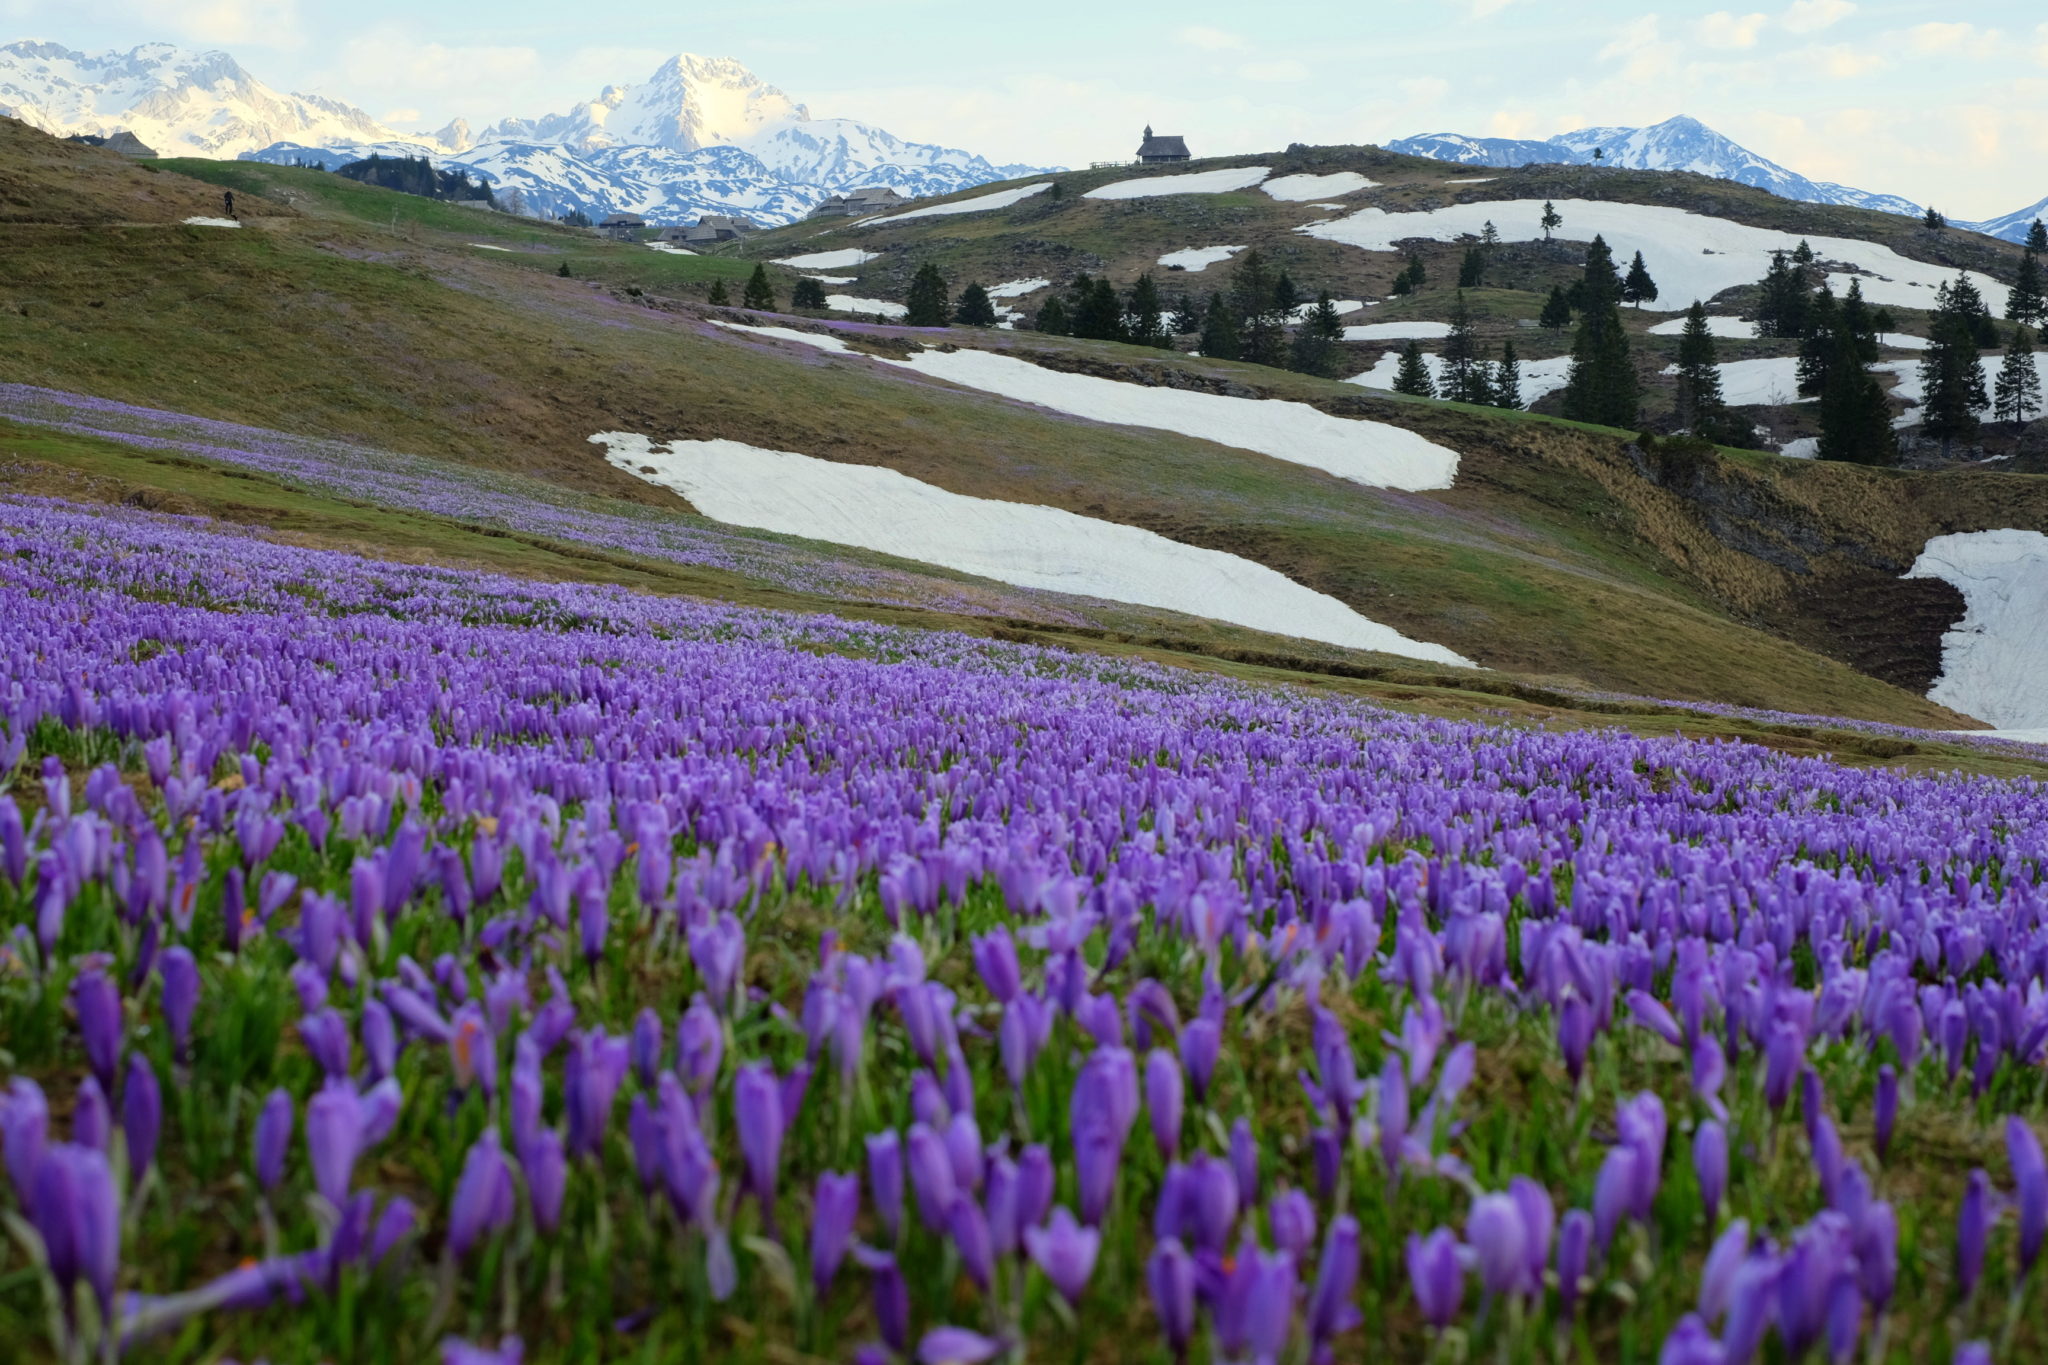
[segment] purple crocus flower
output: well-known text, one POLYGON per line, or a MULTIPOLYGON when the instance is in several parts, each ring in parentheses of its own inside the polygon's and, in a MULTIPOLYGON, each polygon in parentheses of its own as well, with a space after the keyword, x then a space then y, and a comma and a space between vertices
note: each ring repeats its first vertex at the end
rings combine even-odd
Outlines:
POLYGON ((1873 1110, 1874 1147, 1881 1161, 1887 1154, 1895 1124, 1899 1105, 1899 1083, 1896 1069, 1888 1063, 1880 1066, 1876 1083, 1873 1110))
POLYGON ((901 1141, 893 1128, 867 1135, 865 1141, 870 1198, 877 1215, 890 1239, 895 1241, 900 1235, 904 1196, 904 1165, 901 1141))
MULTIPOLYGON (((1189 1219, 1197 1228, 1197 1244, 1203 1248, 1220 1249, 1227 1239, 1235 1209, 1235 1185, 1219 1162, 1212 1167, 1200 1165, 1193 1168, 1197 1175, 1187 1201, 1193 1211, 1220 1197, 1228 1197, 1229 1204, 1214 1215, 1189 1219)), ((1316 1241, 1316 1214, 1312 1201, 1298 1188, 1278 1191, 1268 1203, 1268 1220, 1275 1245, 1302 1260, 1316 1241)))
POLYGON ((140 1053, 132 1053, 122 1096, 122 1125, 126 1143, 131 1184, 138 1183, 153 1161, 162 1125, 163 1107, 161 1092, 155 1071, 140 1053))
POLYGON ((647 1089, 653 1089, 662 1063, 665 1044, 664 1031, 660 1017, 652 1008, 644 1008, 637 1014, 631 1035, 630 1052, 632 1066, 641 1086, 647 1089))
POLYGON ((995 1250, 986 1214, 969 1193, 962 1191, 955 1194, 948 1211, 947 1227, 963 1267, 979 1288, 986 1294, 994 1286, 995 1250))
POLYGON ((1236 1180, 1238 1199, 1248 1203, 1259 1197, 1259 1149, 1247 1119, 1241 1117, 1233 1123, 1230 1135, 1229 1150, 1229 1161, 1236 1180))
POLYGON ((566 1148, 561 1134, 551 1127, 539 1131, 518 1153, 527 1192, 529 1207, 537 1229, 545 1235, 557 1231, 566 1190, 567 1168, 566 1148))
POLYGON ((337 1212, 347 1200, 354 1165, 364 1144, 361 1102, 346 1082, 330 1082, 308 1101, 305 1123, 309 1159, 313 1169, 316 1189, 337 1212))
POLYGON ((1457 1239, 1448 1228, 1439 1227, 1425 1237, 1410 1234, 1405 1245, 1406 1264, 1417 1305, 1430 1325, 1439 1329, 1447 1327, 1458 1315, 1464 1291, 1464 1272, 1459 1260, 1457 1239))
POLYGON ((1179 1148, 1183 1111, 1183 1079, 1180 1066, 1174 1057, 1164 1049, 1155 1048, 1147 1056, 1145 1071, 1146 1104, 1153 1136, 1163 1158, 1170 1159, 1179 1148))
POLYGON ((1595 1022, 1591 1008, 1582 997, 1574 993, 1563 1002, 1558 1015, 1558 1041, 1568 1074, 1575 1087, 1582 1078, 1593 1038, 1595 1022))
POLYGON ((1001 1341, 964 1328, 941 1325, 930 1330, 920 1340, 917 1351, 918 1365, 980 1365, 1005 1349, 1001 1341))
POLYGON ((1014 941, 1007 928, 1000 926, 970 940, 972 961, 993 999, 1006 1006, 1016 998, 1021 988, 1021 971, 1014 941))
POLYGON ((571 1041, 564 1062, 563 1095, 569 1153, 582 1158, 600 1155, 616 1097, 630 1064, 627 1040, 608 1036, 600 1029, 580 1034, 571 1041))
POLYGON ((748 1170, 749 1186, 761 1205, 764 1215, 771 1218, 779 1173, 783 1132, 781 1087, 771 1066, 757 1061, 741 1068, 734 1082, 734 1110, 742 1154, 748 1170))
POLYGON ((1027 1254, 1070 1305, 1077 1305, 1094 1268, 1100 1246, 1100 1232, 1096 1227, 1083 1227, 1064 1206, 1055 1207, 1045 1227, 1025 1228, 1022 1238, 1027 1254))
POLYGON ((915 1195, 920 1219, 929 1230, 940 1231, 944 1229, 957 1186, 950 1154, 939 1134, 926 1123, 915 1123, 908 1131, 906 1151, 911 1186, 915 1195))
POLYGON ((1696 1314, 1687 1314, 1662 1344, 1658 1358, 1658 1365, 1725 1365, 1725 1351, 1696 1314))
POLYGON ((1556 1261, 1561 1305, 1568 1316, 1572 1313, 1580 1293, 1580 1287, 1586 1271, 1596 1228, 1592 1215, 1581 1209, 1572 1209, 1562 1218, 1558 1231, 1556 1261))
POLYGON ((196 960, 191 952, 182 945, 174 945, 161 955, 158 968, 161 980, 161 1004, 175 1052, 182 1058, 188 1046, 191 1025, 199 996, 200 982, 196 960))
POLYGON ((1188 1082, 1198 1103, 1206 1097, 1219 1058, 1222 1038, 1221 1027, 1217 1021, 1203 1014, 1190 1020, 1180 1031, 1179 1052, 1188 1082))
POLYGON ((1018 1222, 1019 1230, 1043 1223, 1051 1206, 1055 1185, 1055 1172, 1049 1149, 1043 1144, 1027 1144, 1019 1156, 1018 1222))
POLYGON ((282 1177, 284 1164, 294 1127, 295 1109, 290 1095, 281 1087, 269 1093, 256 1122, 253 1140, 253 1164, 259 1186, 267 1193, 274 1192, 282 1177))
POLYGON ((512 1220, 514 1195, 510 1170, 503 1156, 496 1127, 490 1127, 470 1148, 450 1202, 447 1241, 449 1255, 458 1260, 465 1257, 483 1235, 506 1228, 512 1220))
POLYGON ((1729 1172, 1729 1156, 1726 1130, 1720 1122, 1709 1119, 1702 1122, 1696 1130, 1693 1143, 1693 1163, 1708 1225, 1712 1226, 1716 1220, 1720 1203, 1727 1187, 1729 1172))
POLYGON ((1284 1353, 1291 1333, 1298 1288, 1295 1261, 1289 1253, 1253 1250, 1251 1254, 1254 1270, 1254 1277, 1244 1309, 1243 1325, 1246 1342, 1257 1365, 1277 1365, 1284 1353))
POLYGON ((858 1245, 854 1252, 856 1258, 870 1272, 872 1305, 878 1329, 885 1343, 898 1354, 907 1353, 909 1346, 910 1303, 907 1284, 895 1256, 858 1245))
POLYGON ((72 986, 72 1001, 77 1014, 80 1033, 89 1064, 103 1091, 111 1094, 116 1088, 117 1070, 122 1044, 122 1006, 117 986, 96 966, 79 973, 72 986))
POLYGON ((1959 1290, 1966 1300, 1973 1295, 1983 1268, 1988 1236, 1993 1214, 1988 1176, 1979 1168, 1971 1171, 1958 1215, 1956 1262, 1956 1277, 1959 1290))
POLYGON ((19 1201, 25 1206, 29 1203, 35 1183, 35 1175, 48 1145, 49 1113, 45 1094, 35 1082, 25 1077, 17 1077, 12 1080, 6 1093, 0 1096, 0 1150, 4 1150, 5 1166, 19 1201))
POLYGON ((718 1077, 722 1064, 725 1033, 719 1019, 701 994, 695 996, 679 1021, 677 1029, 678 1069, 689 1093, 700 1095, 706 1093, 718 1077))
POLYGON ((1326 1237, 1307 1311, 1307 1330, 1314 1350, 1320 1352, 1332 1338, 1358 1325, 1363 1319, 1353 1300, 1360 1263, 1360 1230, 1356 1219, 1347 1213, 1333 1219, 1326 1237))
POLYGON ((1604 1255, 1617 1229, 1630 1210, 1636 1180, 1637 1152, 1629 1146, 1617 1145, 1608 1150, 1596 1179, 1593 1211, 1598 1249, 1604 1255))
POLYGON ((502 1337, 496 1348, 484 1348, 454 1337, 446 1338, 440 1345, 441 1365, 520 1365, 523 1360, 523 1343, 517 1335, 502 1337))
POLYGON ((1954 1365, 1993 1365, 1993 1358, 1990 1343, 1984 1340, 1972 1340, 1959 1346, 1953 1358, 1954 1365))
POLYGON ((2007 1117, 2006 1144, 2015 1181, 2019 1223, 2019 1255, 2022 1276, 2029 1272, 2041 1253, 2044 1237, 2048 1235, 2048 1166, 2038 1139, 2025 1120, 2016 1115, 2007 1117))
POLYGON ((1196 1307, 1196 1269, 1194 1261, 1178 1239, 1170 1236, 1158 1239, 1147 1262, 1146 1278, 1155 1311, 1168 1344, 1177 1360, 1184 1359, 1194 1330, 1196 1307))
POLYGON ((1525 1235, 1525 1259, 1522 1291, 1528 1295, 1539 1296, 1542 1290, 1544 1271, 1549 1261, 1556 1220, 1555 1206, 1548 1191, 1536 1181, 1526 1176, 1516 1176, 1510 1181, 1509 1192, 1521 1216, 1525 1235))
POLYGON ((109 1148, 112 1129, 111 1110, 98 1078, 89 1075, 82 1082, 75 1096, 71 1127, 73 1143, 104 1152, 109 1148))
POLYGON ((43 1241, 46 1262, 68 1303, 81 1278, 92 1288, 104 1315, 112 1311, 114 1282, 118 1270, 120 1246, 119 1212, 112 1173, 103 1152, 75 1144, 60 1143, 49 1146, 38 1168, 35 1188, 28 1201, 29 1218, 43 1241))
POLYGON ((1516 1293, 1523 1287, 1527 1257, 1527 1234, 1518 1205, 1510 1195, 1490 1192, 1473 1200, 1466 1227, 1466 1240, 1475 1251, 1483 1287, 1489 1295, 1516 1293))
POLYGON ((691 928, 687 936, 690 954, 704 984, 704 991, 714 1009, 721 1014, 731 1013, 735 1003, 744 960, 745 938, 743 927, 733 915, 726 911, 711 923, 691 928))
POLYGON ((1399 1054, 1390 1051, 1383 1062, 1377 1096, 1376 1119, 1380 1155, 1390 1180, 1397 1178, 1400 1171, 1410 1118, 1409 1080, 1405 1061, 1399 1054))
POLYGON ((822 1297, 836 1274, 847 1252, 860 1205, 860 1181, 855 1174, 826 1171, 819 1175, 814 1194, 809 1246, 810 1268, 814 1296, 822 1297))
POLYGON ((1710 1324, 1720 1319, 1728 1308, 1736 1275, 1749 1256, 1749 1226, 1747 1220, 1737 1218, 1715 1239, 1701 1271, 1697 1310, 1702 1319, 1710 1324))

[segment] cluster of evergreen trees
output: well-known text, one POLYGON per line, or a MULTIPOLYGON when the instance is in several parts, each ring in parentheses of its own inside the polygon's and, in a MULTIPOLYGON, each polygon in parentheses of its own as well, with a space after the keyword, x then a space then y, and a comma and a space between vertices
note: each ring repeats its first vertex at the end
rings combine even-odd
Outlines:
POLYGON ((1634 428, 1637 424, 1641 394, 1631 346, 1619 309, 1627 294, 1627 286, 1603 237, 1596 235, 1588 250, 1583 275, 1566 297, 1579 318, 1573 342, 1571 369, 1562 402, 1563 415, 1568 419, 1613 427, 1634 428))
POLYGON ((1520 360, 1512 339, 1504 341, 1499 361, 1490 361, 1482 355, 1462 290, 1457 296, 1440 359, 1440 374, 1433 380, 1418 342, 1411 341, 1404 347, 1394 383, 1395 392, 1512 409, 1522 408, 1520 360))
POLYGON ((422 197, 447 201, 479 201, 498 207, 488 182, 474 181, 465 172, 440 170, 424 157, 387 158, 373 153, 369 158, 339 167, 334 174, 362 183, 422 197))
MULTIPOLYGON (((1989 408, 1998 421, 2029 422, 2042 408, 2042 386, 2035 359, 2033 334, 2025 324, 2017 322, 2005 340, 2005 357, 1988 394, 1980 356, 1984 345, 1996 345, 2000 337, 1980 294, 1964 274, 1940 289, 1931 323, 1929 345, 1919 361, 1923 393, 1920 413, 1922 434, 1941 441, 1944 457, 1951 453, 1954 443, 1974 439, 1980 428, 1980 412, 1989 408)), ((2020 310, 2037 319, 2040 311, 2022 304, 2020 310)), ((2037 256, 2031 235, 2026 260, 2037 256)))

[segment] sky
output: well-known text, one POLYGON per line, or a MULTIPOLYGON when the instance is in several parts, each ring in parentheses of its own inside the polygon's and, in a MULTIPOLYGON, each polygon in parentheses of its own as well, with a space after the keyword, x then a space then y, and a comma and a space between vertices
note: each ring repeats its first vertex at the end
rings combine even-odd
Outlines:
POLYGON ((1909 197, 1967 221, 2006 213, 2048 195, 2048 8, 2038 0, 1774 0, 1758 7, 1562 0, 1266 0, 1262 4, 1104 0, 742 0, 721 6, 638 0, 568 5, 556 0, 0 0, 0 30, 92 51, 155 41, 224 48, 271 86, 343 99, 409 132, 563 110, 611 85, 639 81, 677 51, 736 58, 820 116, 854 117, 910 139, 968 148, 1000 163, 1066 164, 1129 158, 1143 126, 1185 135, 1197 156, 1274 150, 1290 143, 1380 142, 1427 131, 1539 138, 1589 125, 1637 125, 1689 113, 1756 152, 1811 177, 1909 197))

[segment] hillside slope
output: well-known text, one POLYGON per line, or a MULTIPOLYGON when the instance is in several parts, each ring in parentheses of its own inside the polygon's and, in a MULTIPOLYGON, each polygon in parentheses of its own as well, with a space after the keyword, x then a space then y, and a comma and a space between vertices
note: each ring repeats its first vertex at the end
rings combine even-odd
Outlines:
MULTIPOLYGON (((470 209, 405 198, 292 168, 196 163, 178 166, 293 209, 257 232, 49 225, 0 243, 0 283, 23 308, 0 313, 0 365, 28 385, 367 445, 482 475, 521 474, 575 508, 610 504, 681 527, 708 527, 681 498, 605 461, 590 437, 631 431, 654 441, 721 440, 895 472, 956 494, 1062 509, 1260 564, 1410 636, 1450 648, 1512 680, 1931 725, 1969 723, 1921 698, 1943 628, 1961 614, 1941 585, 1913 584, 1921 626, 1895 640, 1873 625, 1900 614, 1897 583, 1926 533, 2048 522, 2038 480, 1987 483, 1637 447, 1628 436, 1522 415, 1380 398, 1353 386, 1103 344, 962 329, 936 337, 881 327, 839 327, 861 347, 901 358, 926 341, 1026 349, 1042 368, 1091 371, 1137 387, 1204 386, 1247 402, 1288 399, 1345 421, 1409 429, 1457 453, 1457 483, 1438 493, 1376 489, 1245 448, 1145 426, 1085 420, 862 357, 732 329, 753 319, 696 302, 714 277, 735 285, 753 265, 738 258, 675 256, 470 209)), ((1151 637, 1229 657, 1384 671, 1389 662, 1134 608, 1073 603, 1099 639, 1151 637)), ((898 602, 838 573, 824 598, 898 602)), ((758 591, 737 580, 698 579, 697 592, 758 591)), ((1125 206, 1110 204, 1110 220, 1137 231, 1125 206)), ((201 462, 238 466, 226 444, 201 462)), ((967 216, 933 231, 972 230, 967 216)), ((783 298, 794 275, 773 273, 783 298)))

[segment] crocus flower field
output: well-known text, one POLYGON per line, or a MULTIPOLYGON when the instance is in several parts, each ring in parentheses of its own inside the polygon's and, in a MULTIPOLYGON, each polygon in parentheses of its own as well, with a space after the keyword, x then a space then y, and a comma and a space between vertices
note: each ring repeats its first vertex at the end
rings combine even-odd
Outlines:
POLYGON ((390 564, 287 546, 195 521, 21 499, 0 503, 0 1213, 0 1339, 9 1360, 904 1360, 1554 1361, 2037 1360, 2048 1348, 2037 1262, 2048 1234, 2042 1055, 2048 1051, 2048 791, 2028 782, 1851 768, 1742 745, 1446 722, 1364 704, 969 638, 390 564))

